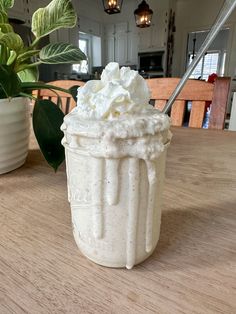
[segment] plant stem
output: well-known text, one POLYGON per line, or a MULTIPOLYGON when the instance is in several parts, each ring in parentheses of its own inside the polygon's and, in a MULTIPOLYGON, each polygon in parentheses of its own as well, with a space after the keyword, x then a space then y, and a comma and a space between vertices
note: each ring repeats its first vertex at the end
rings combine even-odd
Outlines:
POLYGON ((3 47, 2 49, 2 44, 0 44, 0 64, 2 64, 3 54, 3 49, 2 51, 3 47))
POLYGON ((26 68, 24 69, 29 68, 35 67, 41 64, 43 62, 39 61, 34 63, 29 64, 25 67, 26 68))
POLYGON ((21 92, 18 94, 24 97, 31 98, 29 99, 37 100, 37 98, 30 94, 24 93, 25 92, 21 92))
POLYGON ((64 92, 68 94, 70 94, 70 91, 67 89, 62 88, 57 86, 52 85, 38 82, 21 82, 21 84, 22 88, 30 90, 39 89, 45 89, 56 90, 64 92))
POLYGON ((39 62, 36 62, 31 64, 23 65, 25 64, 18 66, 20 67, 17 67, 16 71, 19 72, 24 70, 27 69, 35 67, 41 64, 40 60, 39 62))
POLYGON ((37 44, 39 42, 40 38, 35 38, 34 40, 29 47, 32 48, 34 48, 37 44))
POLYGON ((6 64, 7 62, 7 47, 3 44, 0 45, 1 57, 1 64, 6 64))
POLYGON ((15 51, 12 51, 10 54, 9 59, 8 57, 7 65, 9 66, 13 64, 13 63, 16 59, 17 55, 15 51))

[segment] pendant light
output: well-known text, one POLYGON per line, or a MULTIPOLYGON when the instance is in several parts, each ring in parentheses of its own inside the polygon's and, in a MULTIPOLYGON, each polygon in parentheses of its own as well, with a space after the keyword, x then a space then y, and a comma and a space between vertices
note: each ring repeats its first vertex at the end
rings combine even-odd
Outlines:
POLYGON ((151 25, 151 21, 153 13, 153 12, 149 7, 145 0, 143 0, 139 5, 137 9, 134 12, 136 24, 137 27, 143 28, 148 27, 151 25))
POLYGON ((108 14, 110 15, 113 14, 120 13, 121 11, 122 6, 123 2, 123 0, 102 0, 103 2, 104 11, 108 14))
POLYGON ((196 45, 196 31, 193 38, 193 48, 192 57, 192 61, 195 57, 195 53, 196 45))

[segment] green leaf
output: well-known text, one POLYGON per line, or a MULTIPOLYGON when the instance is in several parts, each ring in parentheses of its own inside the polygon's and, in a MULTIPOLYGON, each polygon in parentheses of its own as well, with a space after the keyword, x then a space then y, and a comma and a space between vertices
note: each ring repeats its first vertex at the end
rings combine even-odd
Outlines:
POLYGON ((32 57, 37 55, 38 53, 39 55, 40 50, 29 50, 27 51, 26 51, 18 55, 17 60, 17 61, 22 62, 26 60, 31 58, 32 57))
POLYGON ((40 8, 33 14, 32 19, 32 31, 37 39, 49 34, 55 30, 61 28, 70 28, 75 26, 77 21, 77 16, 75 11, 70 0, 53 0, 44 8, 40 8))
POLYGON ((0 24, 3 24, 8 22, 8 18, 7 13, 1 8, 1 4, 0 6, 0 24))
POLYGON ((21 89, 21 84, 19 79, 17 75, 9 66, 0 64, 0 85, 4 93, 7 97, 11 97, 16 96, 20 93, 21 89))
POLYGON ((70 95, 70 90, 68 89, 61 88, 61 87, 48 84, 46 84, 42 82, 22 82, 21 84, 22 90, 28 91, 26 90, 32 90, 30 91, 37 89, 46 89, 62 91, 62 92, 69 93, 70 95))
POLYGON ((13 51, 10 51, 10 55, 7 61, 7 65, 11 65, 16 59, 17 55, 15 51, 11 50, 13 51))
POLYGON ((5 11, 10 8, 12 8, 14 4, 14 0, 0 0, 0 8, 5 10, 5 11))
POLYGON ((38 80, 39 74, 38 67, 32 67, 34 68, 29 68, 21 71, 17 73, 18 77, 20 78, 21 82, 36 82, 38 80))
POLYGON ((12 26, 10 24, 6 23, 1 23, 0 26, 0 32, 5 33, 9 33, 14 32, 12 26))
POLYGON ((4 99, 7 98, 7 97, 0 84, 0 99, 4 99))
POLYGON ((9 48, 10 50, 19 51, 23 48, 24 44, 21 38, 18 34, 14 33, 4 33, 0 32, 0 44, 3 44, 9 48))
POLYGON ((41 62, 44 63, 50 64, 69 63, 78 63, 82 60, 85 60, 86 58, 85 54, 77 47, 73 45, 69 44, 59 43, 55 43, 57 44, 49 44, 41 49, 39 56, 41 62))
POLYGON ((49 165, 53 167, 55 171, 64 160, 65 157, 64 152, 64 148, 61 143, 63 137, 63 133, 60 129, 63 122, 64 114, 52 101, 48 100, 37 100, 34 107, 33 114, 33 127, 35 135, 41 150, 45 158, 49 165))

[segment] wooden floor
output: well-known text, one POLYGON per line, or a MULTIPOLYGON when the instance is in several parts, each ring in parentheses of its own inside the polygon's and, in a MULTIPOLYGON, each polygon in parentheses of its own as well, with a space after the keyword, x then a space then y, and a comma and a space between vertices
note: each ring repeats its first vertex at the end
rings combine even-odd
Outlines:
POLYGON ((77 248, 73 238, 70 217, 70 209, 67 199, 66 179, 64 167, 55 174, 45 163, 36 147, 32 145, 26 164, 16 171, 0 176, 0 314, 21 313, 39 314, 58 313, 142 313, 173 314, 177 313, 198 314, 236 314, 236 132, 174 129, 174 136, 168 152, 167 167, 160 241, 154 254, 145 262, 131 270, 105 268, 88 261, 77 248))

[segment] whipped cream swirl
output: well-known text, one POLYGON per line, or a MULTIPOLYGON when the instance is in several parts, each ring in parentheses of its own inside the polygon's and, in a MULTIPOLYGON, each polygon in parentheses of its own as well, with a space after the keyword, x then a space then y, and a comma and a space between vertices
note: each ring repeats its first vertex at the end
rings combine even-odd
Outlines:
POLYGON ((148 103, 150 99, 150 92, 144 78, 139 75, 137 71, 132 70, 128 67, 119 68, 119 63, 111 62, 105 68, 101 76, 101 80, 93 80, 89 81, 82 87, 78 88, 77 101, 77 107, 74 109, 82 119, 96 120, 111 119, 117 118, 122 115, 127 115, 141 113, 150 106, 148 103))
POLYGON ((169 142, 171 137, 169 132, 170 122, 169 117, 165 114, 161 113, 156 109, 149 105, 150 93, 146 82, 137 72, 125 67, 119 68, 118 63, 109 63, 104 70, 101 77, 101 81, 95 80, 89 81, 82 87, 78 88, 77 105, 69 114, 64 117, 64 122, 61 128, 65 135, 62 141, 63 145, 72 150, 82 150, 95 157, 116 158, 121 158, 127 156, 149 160, 154 160, 164 151, 169 142))

